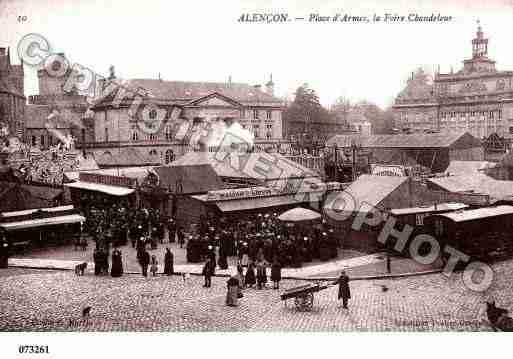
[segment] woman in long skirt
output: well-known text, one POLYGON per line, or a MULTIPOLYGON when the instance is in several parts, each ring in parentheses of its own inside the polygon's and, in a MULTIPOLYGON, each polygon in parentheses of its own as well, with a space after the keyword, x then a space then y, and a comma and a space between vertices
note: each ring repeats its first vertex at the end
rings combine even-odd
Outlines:
POLYGON ((156 272, 158 271, 158 262, 155 255, 152 255, 151 258, 151 265, 150 270, 153 276, 156 276, 156 272))
POLYGON ((253 263, 250 263, 246 272, 245 280, 245 284, 251 288, 256 282, 255 270, 254 267, 253 263))
POLYGON ((123 272, 122 257, 121 251, 117 249, 115 249, 112 254, 112 259, 111 276, 114 277, 118 277, 122 276, 123 272))
POLYGON ((227 288, 226 305, 231 306, 237 306, 238 304, 238 296, 239 280, 234 276, 232 276, 227 282, 227 288))
POLYGON ((166 252, 164 258, 164 274, 168 275, 172 275, 174 272, 174 258, 173 254, 168 247, 167 249, 166 247, 166 252))

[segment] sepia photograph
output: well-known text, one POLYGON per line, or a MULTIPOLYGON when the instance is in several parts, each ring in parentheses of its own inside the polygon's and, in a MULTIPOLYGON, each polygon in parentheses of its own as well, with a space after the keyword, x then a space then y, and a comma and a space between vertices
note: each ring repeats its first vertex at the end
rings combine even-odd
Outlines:
POLYGON ((376 338, 375 350, 385 350, 391 338, 409 333, 435 333, 457 339, 484 331, 478 339, 513 331, 513 128, 513 0, 470 1, 372 0, 276 1, 272 0, 200 1, 0 0, 0 337, 2 357, 91 357, 101 343, 120 343, 123 356, 134 357, 142 347, 176 346, 176 356, 244 355, 250 345, 267 347, 276 356, 327 356, 342 340, 359 342, 359 349, 345 350, 344 355, 356 356, 376 338), (178 342, 205 352, 193 355, 178 348, 178 342), (91 339, 67 353, 64 346, 91 339), (286 353, 288 345, 299 353, 286 353))

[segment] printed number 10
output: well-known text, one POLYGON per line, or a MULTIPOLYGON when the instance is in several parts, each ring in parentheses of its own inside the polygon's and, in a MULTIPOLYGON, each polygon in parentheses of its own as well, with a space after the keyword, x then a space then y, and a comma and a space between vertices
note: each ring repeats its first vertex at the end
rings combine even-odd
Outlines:
POLYGON ((25 22, 29 19, 28 18, 27 16, 18 16, 18 22, 25 22))

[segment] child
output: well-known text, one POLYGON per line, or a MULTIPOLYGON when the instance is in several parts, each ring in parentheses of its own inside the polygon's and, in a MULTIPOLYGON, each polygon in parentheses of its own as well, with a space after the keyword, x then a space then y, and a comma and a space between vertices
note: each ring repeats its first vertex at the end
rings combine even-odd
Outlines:
POLYGON ((156 272, 158 271, 158 262, 155 255, 152 255, 151 260, 151 267, 150 271, 151 271, 153 276, 156 276, 156 272))

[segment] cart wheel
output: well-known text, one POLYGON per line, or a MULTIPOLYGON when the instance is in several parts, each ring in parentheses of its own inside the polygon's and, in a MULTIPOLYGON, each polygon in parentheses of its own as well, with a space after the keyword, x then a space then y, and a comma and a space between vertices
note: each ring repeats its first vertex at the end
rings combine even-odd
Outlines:
POLYGON ((303 295, 295 297, 295 304, 298 310, 303 311, 308 311, 312 310, 313 306, 313 300, 314 298, 313 293, 308 293, 303 295))

